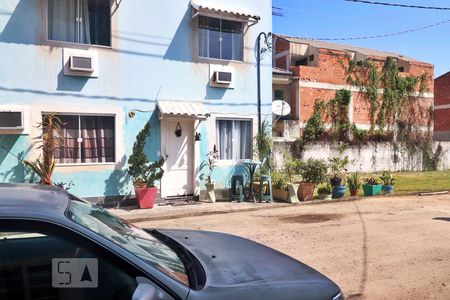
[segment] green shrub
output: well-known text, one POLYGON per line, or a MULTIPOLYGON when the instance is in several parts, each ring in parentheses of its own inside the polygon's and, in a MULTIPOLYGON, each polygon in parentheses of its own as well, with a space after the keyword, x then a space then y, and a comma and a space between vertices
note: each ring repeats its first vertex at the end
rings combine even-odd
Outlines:
POLYGON ((288 181, 289 179, 288 175, 284 172, 273 172, 271 175, 272 185, 274 188, 287 191, 288 189, 288 181))
POLYGON ((309 158, 306 162, 303 162, 300 166, 300 173, 303 182, 313 183, 317 185, 323 182, 327 181, 327 176, 328 166, 323 160, 313 159, 309 158))

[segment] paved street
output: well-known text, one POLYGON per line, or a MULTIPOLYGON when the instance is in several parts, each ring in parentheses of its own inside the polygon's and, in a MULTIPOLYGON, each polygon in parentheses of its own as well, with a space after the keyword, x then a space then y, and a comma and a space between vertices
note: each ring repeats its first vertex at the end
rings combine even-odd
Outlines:
POLYGON ((366 199, 354 201, 316 205, 293 206, 233 213, 143 222, 140 226, 149 227, 199 229, 224 232, 242 236, 272 247, 296 258, 322 272, 339 284, 346 295, 347 299, 450 299, 450 195, 423 197, 410 196, 400 197, 366 199))

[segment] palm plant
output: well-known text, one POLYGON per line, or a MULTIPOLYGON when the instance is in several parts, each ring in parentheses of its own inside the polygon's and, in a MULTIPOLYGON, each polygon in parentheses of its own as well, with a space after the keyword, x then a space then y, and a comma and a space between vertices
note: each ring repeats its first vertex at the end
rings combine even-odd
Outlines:
POLYGON ((270 172, 270 161, 269 161, 271 153, 272 145, 272 130, 269 122, 265 119, 262 123, 260 132, 255 137, 257 149, 255 151, 259 159, 262 163, 260 169, 260 174, 266 174, 270 172))
POLYGON ((348 186, 350 190, 358 190, 361 186, 360 177, 358 172, 357 172, 350 174, 350 175, 347 179, 348 186))
POLYGON ((206 178, 206 183, 208 184, 212 184, 212 174, 214 170, 217 166, 217 161, 219 157, 219 153, 215 144, 212 151, 211 151, 207 154, 207 158, 205 162, 209 170, 209 173, 206 178))
POLYGON ((38 138, 40 145, 36 148, 42 149, 42 153, 36 161, 25 160, 21 161, 24 165, 35 173, 40 177, 40 184, 52 185, 52 175, 54 171, 56 162, 54 158, 54 154, 61 142, 61 132, 62 122, 55 114, 51 113, 52 114, 43 115, 42 121, 37 124, 37 128, 42 128, 42 133, 38 138))

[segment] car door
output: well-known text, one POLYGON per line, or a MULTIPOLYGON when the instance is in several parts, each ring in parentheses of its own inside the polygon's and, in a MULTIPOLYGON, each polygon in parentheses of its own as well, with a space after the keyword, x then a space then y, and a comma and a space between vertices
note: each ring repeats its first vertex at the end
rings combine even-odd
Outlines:
POLYGON ((173 300, 174 298, 144 275, 141 271, 102 247, 71 231, 50 223, 34 221, 14 220, 0 220, 0 299, 52 299, 87 300, 114 299, 118 300, 127 299, 150 299, 173 300))

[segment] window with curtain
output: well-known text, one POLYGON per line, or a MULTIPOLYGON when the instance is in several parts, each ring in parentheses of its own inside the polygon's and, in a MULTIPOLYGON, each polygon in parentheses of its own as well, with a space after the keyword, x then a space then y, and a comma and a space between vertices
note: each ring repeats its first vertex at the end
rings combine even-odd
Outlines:
POLYGON ((202 16, 198 16, 199 28, 199 56, 202 57, 229 60, 243 61, 243 29, 244 27, 242 22, 238 22, 202 16))
POLYGON ((110 0, 48 0, 48 39, 51 40, 87 44, 109 46, 111 45, 111 31, 110 0))
POLYGON ((219 158, 222 160, 252 159, 252 121, 244 120, 216 120, 216 143, 219 153, 219 158))
POLYGON ((115 161, 115 123, 114 116, 94 116, 72 115, 57 115, 61 121, 62 125, 61 135, 58 146, 55 152, 55 160, 59 163, 102 163, 115 161))

